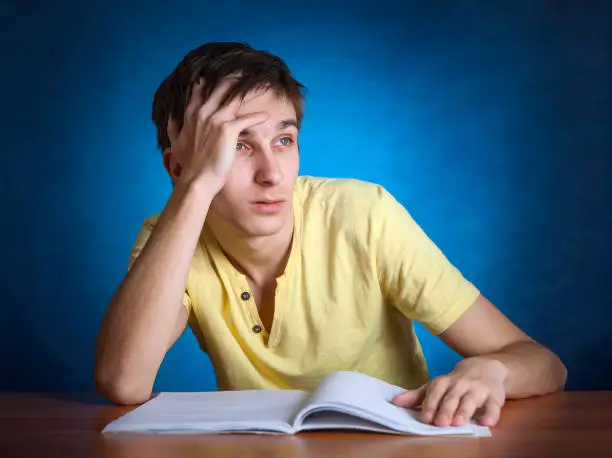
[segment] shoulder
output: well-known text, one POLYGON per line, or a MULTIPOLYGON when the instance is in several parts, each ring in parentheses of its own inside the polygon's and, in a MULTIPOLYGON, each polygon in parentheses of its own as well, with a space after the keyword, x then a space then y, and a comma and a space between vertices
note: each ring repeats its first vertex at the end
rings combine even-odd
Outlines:
POLYGON ((352 234, 352 238, 360 239, 366 237, 371 243, 381 234, 387 224, 389 218, 406 211, 382 185, 357 179, 345 178, 325 178, 306 176, 300 176, 296 185, 296 195, 301 208, 305 226, 332 233, 352 234))
POLYGON ((383 186, 378 184, 362 180, 350 178, 331 178, 307 176, 300 176, 296 184, 296 192, 300 201, 306 207, 313 206, 322 206, 336 210, 361 208, 362 210, 366 208, 377 208, 379 204, 383 204, 393 198, 383 186))

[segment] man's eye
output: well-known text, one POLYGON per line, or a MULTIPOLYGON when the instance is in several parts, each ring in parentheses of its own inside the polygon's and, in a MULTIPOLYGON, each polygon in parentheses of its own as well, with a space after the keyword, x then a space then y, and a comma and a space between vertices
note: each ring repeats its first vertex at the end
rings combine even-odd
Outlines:
POLYGON ((240 142, 239 141, 236 145, 236 151, 239 152, 244 152, 246 149, 246 145, 244 143, 240 142))
POLYGON ((293 143, 293 139, 290 137, 282 137, 277 141, 281 142, 281 146, 289 146, 293 143), (284 140, 284 144, 283 142, 284 140))

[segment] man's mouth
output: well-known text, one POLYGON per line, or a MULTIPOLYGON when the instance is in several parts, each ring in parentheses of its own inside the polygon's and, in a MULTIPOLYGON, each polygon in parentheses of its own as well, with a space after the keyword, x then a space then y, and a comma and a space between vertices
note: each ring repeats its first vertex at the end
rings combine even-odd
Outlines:
POLYGON ((285 206, 286 201, 281 199, 261 199, 263 200, 252 201, 251 206, 256 213, 268 214, 272 214, 277 213, 285 206))

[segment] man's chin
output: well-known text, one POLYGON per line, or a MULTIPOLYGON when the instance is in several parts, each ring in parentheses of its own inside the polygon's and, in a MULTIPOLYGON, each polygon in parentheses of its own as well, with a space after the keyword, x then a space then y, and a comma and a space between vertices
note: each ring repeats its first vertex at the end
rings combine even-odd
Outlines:
POLYGON ((283 229, 288 222, 287 219, 287 215, 277 214, 279 215, 261 216, 258 215, 249 219, 248 223, 244 227, 247 233, 253 236, 271 236, 283 231, 283 229))
POLYGON ((248 227, 244 228, 244 232, 249 236, 254 237, 265 237, 272 236, 279 233, 282 229, 282 225, 276 224, 274 225, 270 224, 266 225, 260 224, 255 225, 251 225, 248 227))

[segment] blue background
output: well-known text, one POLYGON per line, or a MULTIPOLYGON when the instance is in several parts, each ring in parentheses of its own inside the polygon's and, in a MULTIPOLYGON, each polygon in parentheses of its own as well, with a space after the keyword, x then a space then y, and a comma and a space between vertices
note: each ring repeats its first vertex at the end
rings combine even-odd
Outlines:
MULTIPOLYGON (((21 1, 1 6, 2 192, 0 322, 0 390, 92 391, 93 354, 97 330, 107 304, 125 272, 128 254, 143 219, 161 210, 171 191, 156 146, 150 111, 154 90, 187 51, 205 42, 242 40, 282 56, 310 91, 301 139, 303 174, 352 177, 379 182, 395 194, 455 265, 519 326, 558 353, 568 365, 570 389, 612 389, 611 312, 612 198, 612 2, 520 1, 325 2, 299 5, 284 0, 254 7, 250 1, 132 2, 64 2, 21 1)), ((155 390, 207 390, 216 387, 210 363, 188 331, 167 355, 156 382, 155 390)), ((451 370, 458 356, 418 327, 433 376, 451 370)))

